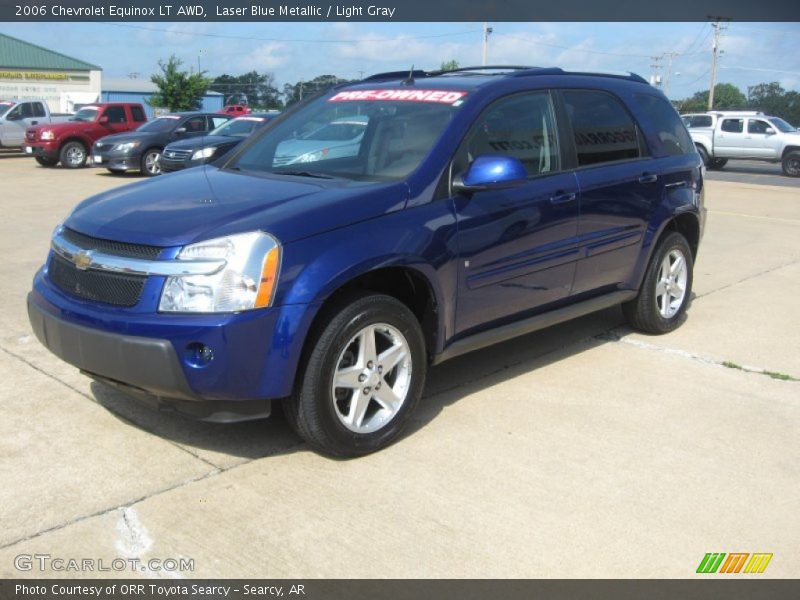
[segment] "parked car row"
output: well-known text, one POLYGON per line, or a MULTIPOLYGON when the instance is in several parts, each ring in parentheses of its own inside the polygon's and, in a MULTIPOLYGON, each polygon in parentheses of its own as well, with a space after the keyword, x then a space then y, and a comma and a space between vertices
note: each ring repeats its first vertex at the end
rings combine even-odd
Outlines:
POLYGON ((162 173, 162 155, 166 147, 171 146, 166 172, 199 165, 222 156, 249 135, 277 116, 278 112, 252 113, 248 110, 244 116, 237 118, 231 112, 177 112, 148 120, 141 103, 101 103, 85 106, 73 115, 51 114, 45 101, 10 102, 4 100, 0 105, 0 147, 19 147, 44 167, 53 167, 60 163, 64 168, 82 168, 88 163, 103 167, 113 173, 137 171, 146 176, 153 176, 162 173), (234 120, 232 127, 224 127, 234 120))
POLYGON ((708 169, 722 169, 730 159, 758 160, 781 164, 784 174, 793 177, 800 177, 800 132, 794 127, 780 118, 753 111, 714 111, 703 113, 694 113, 682 115, 697 150, 708 169))

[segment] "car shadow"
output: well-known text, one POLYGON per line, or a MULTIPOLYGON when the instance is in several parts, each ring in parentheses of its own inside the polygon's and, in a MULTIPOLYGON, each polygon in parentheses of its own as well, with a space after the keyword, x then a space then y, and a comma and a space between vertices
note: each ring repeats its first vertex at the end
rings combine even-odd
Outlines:
MULTIPOLYGON (((403 437, 408 437, 426 426, 451 405, 466 397, 525 373, 537 370, 592 348, 614 342, 608 333, 623 323, 623 317, 618 306, 592 314, 456 358, 431 368, 422 400, 403 437)), ((131 397, 99 382, 93 382, 90 389, 97 401, 114 415, 129 424, 180 445, 191 452, 210 453, 253 459, 310 450, 291 429, 283 416, 279 402, 273 403, 273 413, 270 418, 233 424, 219 424, 200 422, 172 413, 160 412, 131 397)))

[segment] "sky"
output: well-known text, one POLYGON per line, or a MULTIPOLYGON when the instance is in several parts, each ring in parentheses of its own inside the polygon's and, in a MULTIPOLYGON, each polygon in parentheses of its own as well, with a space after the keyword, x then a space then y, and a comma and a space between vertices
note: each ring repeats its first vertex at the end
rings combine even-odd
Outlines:
MULTIPOLYGON (((213 77, 225 73, 234 75, 253 70, 273 73, 279 86, 326 73, 352 79, 383 71, 411 68, 433 69, 452 59, 464 66, 481 65, 483 23, 64 23, 1 23, 1 32, 101 66, 105 77, 120 78, 135 74, 145 79, 158 70, 158 61, 174 54, 184 61, 184 68, 200 68, 213 77)), ((654 56, 675 53, 667 82, 668 58, 661 59, 662 88, 675 100, 709 88, 713 31, 710 23, 686 23, 489 23, 493 30, 488 43, 488 64, 515 64, 606 71, 633 71, 647 78, 653 73, 654 56)), ((777 80, 785 89, 800 89, 800 23, 729 23, 723 33, 717 82, 736 84, 745 94, 748 86, 777 80)))

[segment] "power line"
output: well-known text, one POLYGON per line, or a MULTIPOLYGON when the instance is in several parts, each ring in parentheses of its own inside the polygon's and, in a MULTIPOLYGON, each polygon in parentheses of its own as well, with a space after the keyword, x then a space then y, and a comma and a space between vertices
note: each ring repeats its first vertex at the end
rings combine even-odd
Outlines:
POLYGON ((794 75, 800 75, 800 72, 794 71, 790 71, 774 69, 757 68, 753 67, 733 66, 720 66, 719 69, 738 70, 744 70, 775 73, 780 73, 794 75))
MULTIPOLYGON (((333 44, 352 44, 373 41, 379 42, 384 40, 356 39, 343 39, 329 40, 316 38, 312 39, 298 39, 270 38, 255 36, 244 36, 203 32, 199 32, 156 28, 130 24, 105 22, 104 24, 119 27, 142 30, 165 34, 174 34, 199 37, 207 37, 225 39, 234 39, 254 41, 262 41, 288 43, 310 43, 333 44)), ((483 30, 468 30, 459 32, 424 35, 420 36, 403 36, 395 39, 402 40, 413 40, 437 38, 450 37, 473 34, 483 30)))

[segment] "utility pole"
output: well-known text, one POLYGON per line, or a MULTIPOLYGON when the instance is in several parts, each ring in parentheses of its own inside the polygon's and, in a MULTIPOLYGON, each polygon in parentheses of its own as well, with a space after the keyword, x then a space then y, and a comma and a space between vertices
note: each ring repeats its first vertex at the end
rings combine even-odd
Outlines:
POLYGON ((486 66, 487 62, 487 55, 488 43, 489 35, 493 32, 493 28, 488 26, 488 22, 484 22, 483 35, 482 61, 482 66, 486 66))
POLYGON ((680 54, 676 52, 669 52, 664 54, 668 58, 667 72, 664 84, 664 94, 669 98, 669 89, 672 72, 673 61, 674 57, 680 54))
POLYGON ((650 80, 651 85, 656 87, 660 87, 662 82, 661 76, 660 74, 661 66, 660 62, 663 58, 663 56, 652 56, 651 59, 653 62, 650 66, 653 71, 651 75, 650 80))
POLYGON ((719 47, 720 40, 722 32, 725 27, 721 23, 721 21, 726 20, 725 17, 717 16, 708 17, 715 20, 712 24, 714 28, 714 40, 712 48, 712 55, 711 78, 707 108, 709 111, 713 109, 717 72, 717 64, 719 56, 722 53, 719 47))

